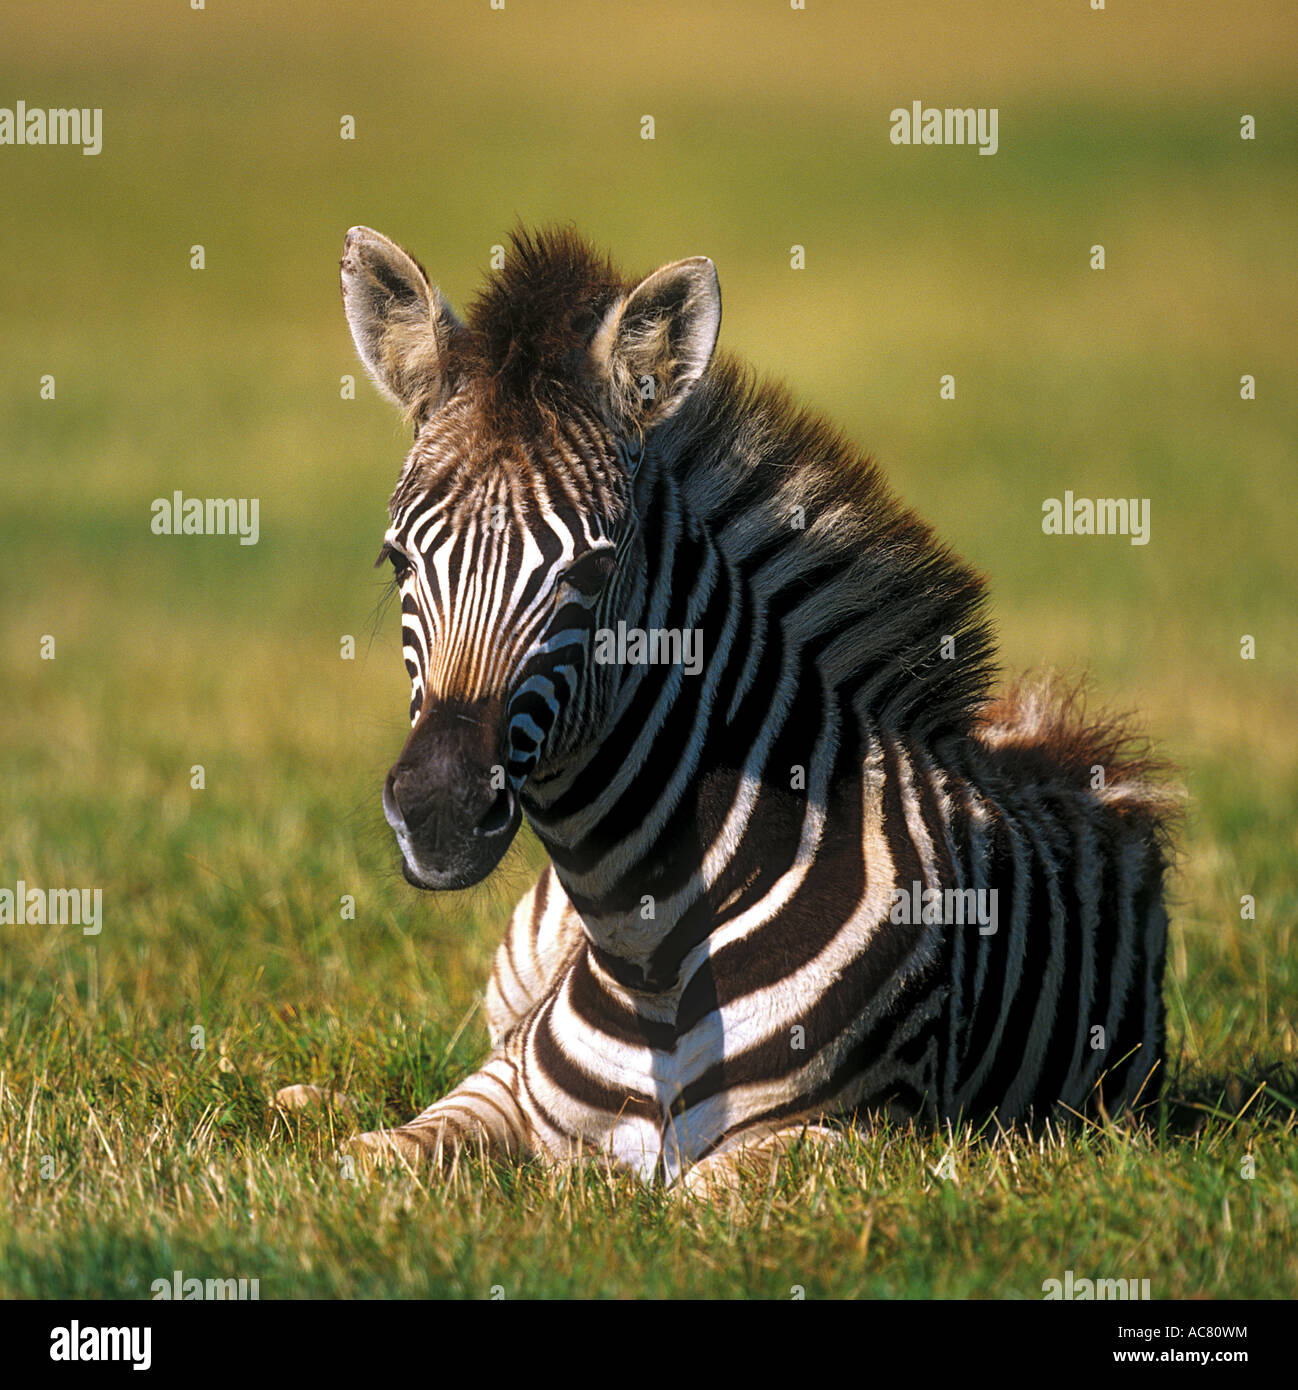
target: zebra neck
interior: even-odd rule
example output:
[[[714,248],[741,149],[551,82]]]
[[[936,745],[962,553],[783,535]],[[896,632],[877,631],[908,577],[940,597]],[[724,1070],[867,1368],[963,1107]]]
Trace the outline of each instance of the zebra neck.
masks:
[[[598,739],[534,781],[523,804],[608,973],[630,987],[669,991],[680,987],[682,963],[777,886],[773,866],[792,867],[816,853],[833,796],[843,790],[849,815],[870,817],[862,768],[884,737],[922,748],[968,729],[988,683],[991,638],[980,615],[981,583],[890,496],[866,462],[839,458],[845,479],[835,491],[824,486],[824,440],[811,462],[780,469],[775,426],[769,422],[764,459],[760,428],[700,435],[697,421],[646,459],[636,486],[635,593],[621,596],[625,629],[676,637],[648,652],[698,652],[698,664],[621,661],[612,667],[611,713]],[[617,656],[630,657],[629,643],[616,644]]]
[[[729,562],[712,535],[686,515],[669,476],[654,515],[659,524],[643,538],[648,576],[630,610],[632,629],[697,633],[698,668],[650,662],[617,666],[612,712],[597,743],[527,788],[524,807],[584,925],[597,963],[623,987],[671,996],[684,987],[710,934],[780,889],[776,867],[809,863],[820,841],[833,769],[862,765],[853,713],[819,675],[813,650],[790,642],[777,605],[759,602],[749,578]]]

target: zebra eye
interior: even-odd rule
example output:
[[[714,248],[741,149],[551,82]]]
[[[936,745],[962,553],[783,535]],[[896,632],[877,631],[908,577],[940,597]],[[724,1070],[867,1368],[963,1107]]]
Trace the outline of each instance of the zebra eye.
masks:
[[[563,573],[563,580],[585,596],[594,597],[600,593],[616,569],[616,561],[611,547],[588,552],[569,565]]]
[[[404,579],[411,569],[411,563],[408,557],[402,552],[396,549],[390,544],[385,541],[375,562],[375,568],[380,567],[385,560],[391,562],[395,578],[399,581]]]

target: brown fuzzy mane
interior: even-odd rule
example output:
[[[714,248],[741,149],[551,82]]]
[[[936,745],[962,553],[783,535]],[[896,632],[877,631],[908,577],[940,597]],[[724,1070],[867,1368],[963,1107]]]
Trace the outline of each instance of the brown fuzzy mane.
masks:
[[[799,619],[799,637],[822,655],[823,668],[830,681],[874,685],[874,713],[899,727],[969,730],[987,698],[996,663],[983,577],[947,547],[921,517],[894,494],[878,464],[821,415],[798,405],[785,387],[765,379],[730,353],[718,350],[707,373],[677,417],[664,426],[665,443],[692,514],[709,519],[730,546],[762,556],[766,565],[778,551],[783,585],[821,593],[821,602]],[[943,644],[953,637],[957,659],[944,659]],[[801,514],[798,529],[789,525],[795,506]]]
[[[506,416],[554,411],[566,391],[583,379],[590,342],[606,311],[628,287],[607,257],[596,251],[570,227],[556,227],[530,233],[520,228],[512,232],[504,266],[482,289],[466,314],[468,332],[457,346],[461,367],[491,384],[490,399],[496,413]]]
[[[1084,678],[1068,681],[1056,673],[1021,678],[1001,695],[984,706],[974,736],[996,755],[996,774],[1014,785],[1054,785],[1095,794],[1121,811],[1148,819],[1162,838],[1169,836],[1182,808],[1182,794],[1169,780],[1174,771],[1171,762],[1154,754],[1151,744],[1129,715],[1087,709],[1087,682]],[[1094,768],[1103,769],[1103,788],[1093,787]]]

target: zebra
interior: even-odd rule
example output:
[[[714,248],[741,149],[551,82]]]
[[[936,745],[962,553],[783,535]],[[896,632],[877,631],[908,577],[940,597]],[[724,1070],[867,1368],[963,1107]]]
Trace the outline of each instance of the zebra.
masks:
[[[1087,717],[1079,692],[1047,677],[992,694],[997,663],[983,580],[891,493],[875,461],[728,352],[715,350],[722,310],[716,268],[706,257],[676,261],[632,282],[570,228],[514,232],[506,260],[461,321],[412,256],[372,229],[349,230],[340,267],[344,309],[361,362],[414,428],[377,564],[391,564],[399,591],[412,729],[383,786],[382,803],[411,885],[445,892],[479,883],[497,866],[525,817],[550,862],[512,914],[484,995],[492,1051],[478,1070],[406,1125],[360,1136],[359,1150],[381,1160],[444,1166],[469,1146],[510,1160],[599,1161],[671,1186],[731,1180],[744,1158],[778,1153],[800,1138],[833,1143],[845,1123],[992,1117],[1003,1123],[1137,1107],[1157,1096],[1164,1035],[1165,878],[1174,805],[1159,763],[1119,720]],[[700,662],[632,660],[625,632],[697,634]],[[951,898],[1003,905],[965,924],[942,920]]]

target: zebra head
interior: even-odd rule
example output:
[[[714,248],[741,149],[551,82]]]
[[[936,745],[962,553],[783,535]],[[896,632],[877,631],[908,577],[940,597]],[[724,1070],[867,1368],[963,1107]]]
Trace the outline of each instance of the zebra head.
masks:
[[[519,827],[528,779],[561,773],[564,757],[595,743],[616,697],[617,670],[591,662],[592,634],[610,623],[645,579],[635,502],[635,480],[658,425],[674,414],[708,366],[720,324],[720,301],[715,269],[705,257],[672,263],[635,285],[623,284],[609,264],[571,235],[514,236],[512,254],[461,322],[412,256],[382,236],[360,226],[347,233],[341,265],[344,308],[359,355],[379,388],[403,408],[414,427],[414,441],[394,493],[379,562],[391,562],[401,595],[404,660],[412,682],[411,733],[385,781],[382,806],[401,846],[405,877],[419,888],[454,889],[480,882],[499,862]]]

